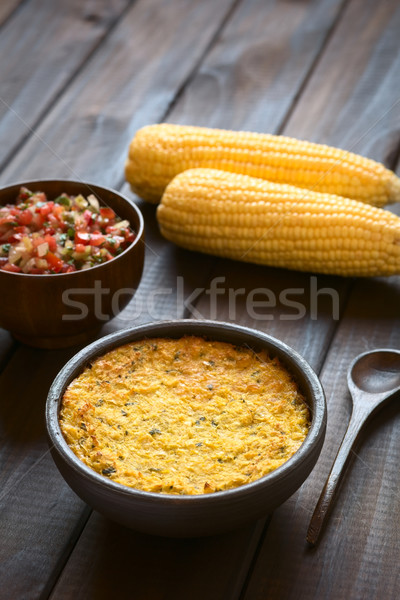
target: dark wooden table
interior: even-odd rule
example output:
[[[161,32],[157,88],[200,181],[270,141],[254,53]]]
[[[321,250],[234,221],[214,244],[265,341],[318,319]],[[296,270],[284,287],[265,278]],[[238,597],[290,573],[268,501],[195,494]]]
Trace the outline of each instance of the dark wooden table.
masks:
[[[36,350],[17,344],[6,331],[0,331],[0,600],[48,599],[212,599],[222,600],[399,598],[400,594],[399,550],[400,546],[400,412],[395,401],[377,416],[357,450],[318,548],[310,549],[305,540],[309,520],[346,427],[351,409],[344,373],[357,353],[378,347],[400,348],[400,278],[350,279],[274,269],[213,258],[180,250],[163,240],[158,232],[154,208],[135,198],[124,181],[123,167],[129,143],[136,130],[145,124],[162,121],[280,133],[338,146],[375,158],[400,173],[400,6],[398,0],[62,0],[2,0],[0,4],[0,163],[2,184],[22,179],[62,177],[87,180],[123,190],[143,210],[148,238],[144,275],[136,297],[120,316],[105,325],[100,334],[152,320],[186,317],[223,319],[258,328],[284,340],[302,353],[320,375],[326,391],[328,406],[327,436],[319,462],[300,490],[266,519],[226,535],[202,539],[173,540],[144,536],[114,524],[87,507],[67,486],[51,460],[45,436],[44,409],[48,388],[56,373],[77,348],[55,351]],[[212,304],[209,290],[217,278],[225,291]],[[249,299],[256,289],[264,303],[249,311]]]

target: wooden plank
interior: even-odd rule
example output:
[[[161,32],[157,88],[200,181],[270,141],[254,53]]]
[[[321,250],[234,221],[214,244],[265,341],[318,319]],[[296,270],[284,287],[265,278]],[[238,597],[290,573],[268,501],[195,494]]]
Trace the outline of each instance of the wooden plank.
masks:
[[[99,0],[95,5],[90,1],[75,0],[55,3],[50,0],[33,0],[23,5],[14,17],[3,27],[0,39],[0,55],[8,58],[0,63],[1,96],[0,101],[0,138],[9,142],[0,146],[0,169],[15,151],[31,134],[63,89],[67,87],[76,73],[96,48],[129,4],[131,0]],[[16,181],[21,180],[21,170],[15,176]]]
[[[63,573],[50,598],[56,600],[68,599],[72,597],[77,599],[117,597],[123,599],[127,598],[166,599],[186,598],[200,600],[205,597],[234,600],[239,597],[240,589],[237,585],[238,580],[242,583],[262,529],[262,522],[228,534],[199,539],[170,539],[141,535],[113,523],[94,513],[83,533]]]
[[[400,24],[400,5],[394,0],[376,3],[371,0],[353,0],[343,16],[340,29],[334,37],[308,84],[285,129],[285,133],[323,143],[327,143],[360,153],[380,161],[393,169],[398,156],[400,137],[399,133],[400,119],[400,61],[398,35]]]
[[[386,279],[357,280],[322,372],[322,381],[328,397],[328,423],[327,436],[323,451],[315,469],[299,493],[274,513],[245,595],[244,599],[271,598],[359,598],[396,597],[399,581],[395,560],[398,550],[398,529],[392,525],[399,519],[398,488],[399,484],[398,465],[399,451],[396,431],[399,425],[399,415],[395,403],[385,409],[369,426],[341,488],[327,527],[318,547],[314,551],[307,546],[305,538],[310,518],[347,425],[351,408],[345,377],[349,363],[360,352],[378,347],[400,347],[398,302],[400,290],[400,278],[393,277]],[[399,121],[398,88],[386,75],[400,72],[399,56],[387,50],[395,43],[400,22],[400,12],[397,1],[382,4],[362,3],[355,0],[349,6],[338,29],[287,125],[285,132],[318,141],[337,144],[384,161],[393,168],[398,140],[391,133],[391,128]],[[339,85],[338,67],[346,63],[344,79]],[[361,44],[353,44],[353,39],[359,39]],[[366,98],[366,88],[372,91]]]
[[[20,179],[22,164],[24,178],[54,176],[90,181],[94,179],[97,183],[116,187],[123,178],[124,164],[130,140],[137,128],[145,124],[162,119],[170,104],[203,55],[229,10],[234,0],[223,0],[216,5],[208,0],[200,5],[183,0],[165,1],[161,6],[159,0],[138,0],[127,13],[125,17],[101,47],[101,51],[93,55],[48,116],[32,135],[18,154],[18,159],[11,162],[2,174],[2,183]],[[21,100],[27,101],[26,89]]]
[[[48,389],[54,375],[74,351],[47,352],[21,347],[15,354],[0,378],[0,426],[1,450],[0,491],[0,524],[2,532],[0,548],[0,572],[1,590],[6,590],[9,598],[33,597],[37,599],[54,566],[55,558],[54,553],[61,540],[68,546],[70,540],[76,535],[75,528],[87,514],[85,506],[66,485],[54,467],[44,433],[44,408]]]
[[[183,93],[168,115],[168,121],[184,124],[275,133],[279,132],[316,61],[322,48],[342,9],[343,0],[312,0],[308,2],[266,2],[262,0],[247,0],[240,4],[227,28]]]

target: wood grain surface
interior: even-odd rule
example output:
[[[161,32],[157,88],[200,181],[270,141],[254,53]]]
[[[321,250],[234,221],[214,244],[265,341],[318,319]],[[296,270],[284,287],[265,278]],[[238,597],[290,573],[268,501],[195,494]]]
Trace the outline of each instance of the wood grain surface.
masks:
[[[329,143],[383,162],[393,170],[399,158],[400,104],[400,60],[398,34],[400,23],[400,7],[398,2],[390,1],[379,3],[368,0],[354,0],[347,5],[335,34],[331,39],[291,116],[285,128],[285,133],[321,143]]]
[[[58,3],[51,0],[32,0],[23,4],[12,19],[2,29],[0,39],[0,55],[8,58],[0,62],[1,95],[0,100],[0,138],[9,142],[0,145],[0,169],[6,162],[25,141],[30,138],[37,139],[36,126],[62,92],[70,85],[75,75],[101,42],[129,4],[129,0],[72,0],[68,2]],[[13,46],[16,34],[20,37],[12,53],[7,50]],[[21,177],[21,169],[15,176],[15,181],[19,181]],[[37,176],[44,178],[43,167]]]
[[[188,598],[199,600],[205,597],[233,599],[239,597],[250,564],[264,524],[260,522],[238,531],[209,538],[178,540],[141,535],[112,523],[94,512],[51,596],[52,600],[75,598],[82,600],[89,598],[107,599],[115,595],[120,599],[141,598],[163,598],[167,599]]]
[[[321,459],[303,487],[269,518],[224,536],[195,540],[169,540],[140,535],[114,524],[88,509],[65,484],[49,456],[45,435],[44,408],[47,391],[56,373],[77,348],[54,352],[35,350],[15,344],[7,332],[0,332],[0,528],[0,599],[134,598],[139,600],[202,598],[221,600],[397,598],[400,584],[397,566],[399,537],[399,412],[394,402],[372,422],[347,474],[319,546],[312,551],[305,542],[308,523],[348,422],[350,406],[345,379],[346,368],[356,353],[379,346],[400,347],[399,316],[400,278],[352,280],[235,263],[177,249],[160,237],[153,207],[138,200],[123,183],[123,166],[129,141],[139,126],[162,120],[287,134],[349,148],[398,168],[400,141],[399,41],[400,9],[397,0],[311,0],[306,2],[250,0],[193,1],[187,0],[118,0],[114,2],[59,2],[28,0],[12,12],[18,3],[9,1],[0,8],[0,48],[14,50],[0,65],[1,94],[10,109],[0,111],[0,137],[10,142],[0,145],[1,182],[45,176],[79,178],[121,189],[140,206],[146,221],[146,258],[144,275],[136,297],[118,317],[105,326],[101,334],[151,320],[192,316],[239,322],[273,334],[298,349],[321,375],[328,399],[328,432]],[[226,291],[213,296],[216,285]]]
[[[305,2],[274,2],[262,0],[248,0],[240,3],[218,40],[210,49],[205,59],[167,116],[167,121],[176,123],[273,133],[279,133],[287,119],[323,50],[324,46],[343,10],[344,0],[313,0]]]
[[[100,51],[95,52],[70,84],[55,106],[36,128],[19,152],[16,159],[8,164],[1,177],[2,182],[17,181],[21,178],[21,164],[26,179],[48,175],[53,177],[82,179],[115,188],[123,179],[124,162],[130,140],[138,127],[162,119],[179,90],[183,86],[218,31],[232,5],[232,0],[222,0],[217,4],[209,0],[199,3],[182,0],[137,0],[103,43]]]

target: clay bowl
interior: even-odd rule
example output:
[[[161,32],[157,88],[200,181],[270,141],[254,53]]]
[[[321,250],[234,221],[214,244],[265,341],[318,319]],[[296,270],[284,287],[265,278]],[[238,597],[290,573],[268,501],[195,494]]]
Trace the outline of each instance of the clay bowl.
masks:
[[[190,537],[214,534],[237,528],[248,522],[266,516],[295,492],[308,476],[315,464],[320,453],[325,435],[326,409],[324,393],[319,380],[309,365],[299,354],[282,342],[264,333],[232,324],[208,321],[181,320],[152,323],[111,334],[91,344],[74,356],[63,368],[50,388],[46,408],[46,419],[49,442],[54,460],[64,478],[73,490],[88,504],[111,519],[141,532],[172,537]],[[66,443],[60,430],[58,418],[60,404],[66,387],[96,357],[120,345],[148,337],[180,337],[187,334],[204,336],[208,338],[238,344],[245,344],[257,350],[265,348],[271,356],[277,356],[293,374],[309,404],[312,420],[308,435],[299,450],[285,463],[273,472],[254,482],[232,489],[204,495],[173,495],[142,492],[114,482],[90,469],[79,460]]]
[[[142,216],[138,208],[118,192],[96,185],[78,181],[60,180],[38,180],[14,184],[0,189],[0,204],[14,203],[21,186],[25,186],[32,191],[43,191],[49,199],[53,199],[62,193],[73,195],[85,195],[94,194],[101,204],[111,207],[120,218],[128,220],[137,235],[135,241],[120,255],[109,261],[86,270],[62,274],[35,275],[0,271],[0,326],[10,331],[15,338],[29,345],[45,348],[61,348],[84,342],[88,339],[106,322],[124,308],[135,292],[140,282],[144,259],[144,225]]]

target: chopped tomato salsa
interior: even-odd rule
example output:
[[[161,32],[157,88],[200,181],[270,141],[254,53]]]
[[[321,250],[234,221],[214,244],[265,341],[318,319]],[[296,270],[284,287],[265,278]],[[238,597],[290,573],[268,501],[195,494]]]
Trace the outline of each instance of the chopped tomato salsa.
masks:
[[[93,194],[85,198],[81,195],[73,196],[63,194],[50,201],[43,192],[32,192],[22,186],[15,203],[0,207],[0,269],[11,272],[31,274],[43,274],[66,273],[89,268],[112,259],[128,247],[136,237],[127,220],[121,220],[110,207],[100,207],[99,202]]]

